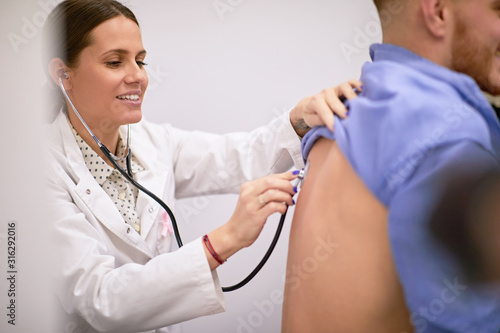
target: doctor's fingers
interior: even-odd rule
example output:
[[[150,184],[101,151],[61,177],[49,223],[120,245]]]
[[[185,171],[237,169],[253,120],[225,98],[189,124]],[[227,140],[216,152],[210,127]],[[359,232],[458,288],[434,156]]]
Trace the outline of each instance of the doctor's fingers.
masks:
[[[346,83],[352,87],[352,88],[357,90],[359,92],[363,91],[362,90],[362,82],[358,80],[354,79],[351,79],[346,82]]]
[[[313,96],[309,99],[304,118],[305,122],[311,127],[325,125],[333,132],[334,114],[342,118],[347,118],[347,109],[343,102],[346,99],[351,99],[356,97],[357,95],[354,89],[361,86],[360,82],[355,80],[351,80],[334,87],[323,89],[320,93]]]
[[[273,201],[275,202],[270,202],[268,203],[263,207],[259,211],[263,216],[265,220],[271,215],[275,213],[284,214],[286,211],[288,206],[290,206],[290,205],[283,202],[277,202]]]
[[[304,114],[304,120],[309,127],[313,127],[325,125],[333,131],[334,113],[339,114],[345,114],[346,110],[344,105],[340,101],[332,108],[327,101],[328,95],[334,93],[333,91],[327,93],[327,90],[323,90],[320,94],[315,95],[310,98],[306,106]],[[335,99],[335,96],[331,97]]]
[[[294,205],[293,197],[295,192],[292,194],[278,190],[274,189],[269,189],[261,194],[257,197],[257,201],[263,210],[266,206],[274,202],[275,203],[281,204],[285,203],[286,205],[290,206]]]
[[[343,99],[347,99],[348,100],[356,98],[359,92],[361,92],[361,82],[356,80],[352,80],[343,83],[335,87],[335,92],[336,96],[338,96]]]
[[[361,82],[356,80],[350,80],[350,81],[342,83],[335,87],[328,90],[326,94],[325,98],[329,106],[332,110],[336,110],[337,115],[342,118],[346,118],[347,114],[347,109],[344,104],[344,101],[356,98],[357,94],[356,90],[361,92]]]
[[[257,196],[262,194],[267,191],[272,189],[277,190],[294,195],[295,191],[291,181],[297,178],[297,175],[294,175],[291,171],[286,173],[276,174],[271,175],[258,179],[254,181],[243,184],[240,192],[244,195]]]

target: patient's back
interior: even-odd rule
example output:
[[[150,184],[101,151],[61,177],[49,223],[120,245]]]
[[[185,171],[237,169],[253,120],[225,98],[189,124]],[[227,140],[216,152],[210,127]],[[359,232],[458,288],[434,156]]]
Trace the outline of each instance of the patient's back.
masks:
[[[370,332],[397,333],[413,331],[390,251],[387,221],[387,209],[373,196],[353,170],[334,141],[320,138],[309,154],[310,167],[296,207],[290,236],[283,312],[282,333],[299,332],[341,332]]]

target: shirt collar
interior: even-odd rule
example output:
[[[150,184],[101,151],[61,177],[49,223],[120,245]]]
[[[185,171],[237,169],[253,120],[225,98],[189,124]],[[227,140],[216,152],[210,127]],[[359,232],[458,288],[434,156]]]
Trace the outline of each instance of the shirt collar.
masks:
[[[97,182],[102,186],[106,180],[116,169],[108,165],[103,158],[100,157],[83,139],[71,125],[72,132],[83,155],[86,166]],[[118,142],[116,152],[116,156],[121,158],[126,156],[126,145],[120,135]],[[142,166],[132,154],[131,161],[132,174],[145,170]],[[117,161],[122,168],[125,168],[125,159]]]
[[[488,123],[496,128],[499,128],[498,120],[493,111],[492,107],[481,90],[474,80],[470,76],[448,69],[418,55],[409,50],[399,46],[391,44],[372,44],[370,47],[370,56],[374,63],[385,61],[396,62],[414,69],[436,79],[445,81],[456,89],[466,103],[470,105],[481,113]]]
[[[93,176],[96,181],[102,186],[106,179],[110,176],[114,169],[105,162],[83,139],[76,131],[72,125],[71,127],[72,131],[77,143],[84,158],[85,164],[89,171]]]

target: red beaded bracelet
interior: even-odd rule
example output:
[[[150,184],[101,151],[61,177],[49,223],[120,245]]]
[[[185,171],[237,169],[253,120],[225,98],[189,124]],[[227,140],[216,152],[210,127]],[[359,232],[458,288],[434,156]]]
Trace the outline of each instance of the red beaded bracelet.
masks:
[[[203,238],[204,243],[208,250],[216,261],[221,265],[225,262],[227,261],[225,260],[224,260],[217,254],[213,248],[207,235],[204,235]]]

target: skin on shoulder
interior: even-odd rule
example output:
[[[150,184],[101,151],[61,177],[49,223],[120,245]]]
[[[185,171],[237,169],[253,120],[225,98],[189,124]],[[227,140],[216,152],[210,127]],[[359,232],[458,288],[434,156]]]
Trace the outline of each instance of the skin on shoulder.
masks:
[[[327,139],[320,139],[313,147],[309,156],[309,171],[302,187],[294,215],[290,237],[283,314],[282,332],[398,332],[411,332],[410,316],[405,304],[391,255],[388,237],[387,210],[372,194],[357,175],[335,142]]]

